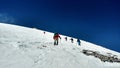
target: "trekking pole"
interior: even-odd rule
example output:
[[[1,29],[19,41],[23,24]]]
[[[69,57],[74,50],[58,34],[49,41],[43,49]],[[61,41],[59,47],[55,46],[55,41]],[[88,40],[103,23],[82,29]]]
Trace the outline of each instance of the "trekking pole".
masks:
[[[61,40],[60,38],[60,42],[61,44]]]
[[[60,45],[61,43],[61,38],[60,40]]]

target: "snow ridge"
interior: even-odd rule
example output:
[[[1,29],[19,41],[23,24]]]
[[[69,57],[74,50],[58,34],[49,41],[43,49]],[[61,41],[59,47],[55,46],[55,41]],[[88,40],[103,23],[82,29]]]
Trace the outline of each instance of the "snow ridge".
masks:
[[[34,28],[30,28],[19,26],[8,24],[6,24],[0,23],[0,60],[0,68],[120,68],[120,63],[115,63],[117,62],[112,63],[108,62],[103,62],[99,59],[92,56],[86,56],[86,55],[82,53],[83,49],[89,50],[96,51],[100,52],[102,54],[113,53],[111,54],[117,55],[118,58],[120,58],[120,53],[113,51],[108,49],[91,43],[81,40],[81,46],[78,46],[78,45],[75,38],[74,37],[75,41],[76,42],[72,43],[69,41],[71,40],[65,41],[64,37],[67,37],[63,35],[61,35],[62,39],[58,41],[60,42],[58,46],[54,46],[53,43],[53,33],[45,31],[46,32],[44,35],[43,31],[44,32],[43,30],[39,30]],[[68,37],[69,39],[72,37]]]

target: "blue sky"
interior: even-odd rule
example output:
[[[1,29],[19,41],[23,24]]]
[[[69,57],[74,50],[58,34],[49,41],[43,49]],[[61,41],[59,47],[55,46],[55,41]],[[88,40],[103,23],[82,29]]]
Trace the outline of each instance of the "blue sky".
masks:
[[[44,30],[52,32],[60,32],[58,33],[78,38],[94,43],[105,47],[116,51],[120,52],[120,26],[120,1],[118,0],[4,0],[0,0],[0,22],[4,22],[12,24],[20,25],[28,27],[35,27]]]

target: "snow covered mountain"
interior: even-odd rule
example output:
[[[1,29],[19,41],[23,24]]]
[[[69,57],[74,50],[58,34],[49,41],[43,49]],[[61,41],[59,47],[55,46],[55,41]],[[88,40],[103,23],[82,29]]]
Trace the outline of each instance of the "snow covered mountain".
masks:
[[[75,37],[74,39],[74,43],[70,43],[72,42],[69,40],[71,37],[68,37],[68,41],[65,41],[64,37],[67,37],[63,35],[59,35],[63,38],[62,39],[58,41],[60,42],[58,46],[54,46],[53,43],[54,42],[53,37],[53,33],[45,31],[46,32],[44,35],[44,31],[33,28],[29,28],[20,26],[13,25],[0,23],[0,68],[120,68],[120,63],[118,62],[104,62],[99,59],[100,58],[95,57],[92,55],[87,56],[87,55],[81,52],[84,50],[89,50],[93,51],[98,52],[103,55],[111,55],[109,54],[116,55],[118,59],[119,57],[120,59],[120,53],[116,52],[100,46],[81,40],[80,39],[81,43],[80,47],[77,43]]]

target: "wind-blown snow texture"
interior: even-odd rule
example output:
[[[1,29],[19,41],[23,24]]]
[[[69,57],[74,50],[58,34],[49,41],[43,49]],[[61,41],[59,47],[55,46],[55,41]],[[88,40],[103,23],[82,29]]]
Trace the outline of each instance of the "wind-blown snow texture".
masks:
[[[95,51],[98,51],[103,54],[110,53],[117,55],[119,57],[120,57],[120,53],[110,50],[94,44],[81,40],[81,46],[78,46],[75,39],[74,43],[71,43],[69,39],[71,38],[69,37],[68,41],[65,41],[64,37],[66,36],[61,35],[62,39],[58,41],[60,42],[58,46],[54,46],[53,43],[53,33],[47,32],[45,34],[43,33],[44,31],[36,29],[24,27],[13,25],[8,24],[4,24],[0,23],[0,68],[120,68],[120,63],[117,63],[103,62],[99,59],[92,56],[87,56],[81,52],[83,49],[87,49]]]

